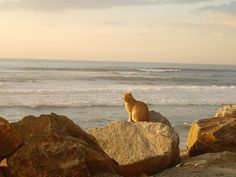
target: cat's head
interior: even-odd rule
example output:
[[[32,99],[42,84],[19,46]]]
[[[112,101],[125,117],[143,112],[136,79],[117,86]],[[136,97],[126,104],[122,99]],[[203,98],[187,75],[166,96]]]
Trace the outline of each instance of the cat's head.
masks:
[[[127,92],[129,93],[124,93],[122,96],[122,100],[125,102],[129,102],[133,100],[134,100],[134,98],[132,94],[130,93],[132,92]]]

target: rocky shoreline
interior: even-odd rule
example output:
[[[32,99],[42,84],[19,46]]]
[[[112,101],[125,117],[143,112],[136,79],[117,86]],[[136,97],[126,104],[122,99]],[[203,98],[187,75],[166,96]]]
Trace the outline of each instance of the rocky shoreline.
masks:
[[[203,119],[193,123],[189,133],[186,150],[179,150],[179,136],[172,127],[169,121],[162,115],[154,111],[150,111],[150,122],[144,122],[132,123],[125,121],[118,121],[112,122],[104,127],[91,129],[84,131],[70,119],[64,116],[52,113],[48,115],[42,115],[38,117],[32,116],[28,116],[17,122],[9,123],[5,118],[0,118],[0,161],[2,161],[0,167],[0,177],[108,177],[114,177],[119,176],[130,177],[135,176],[139,177],[144,176],[164,177],[181,176],[188,177],[203,176],[225,176],[230,177],[236,176],[236,105],[229,105],[220,109],[213,118]]]

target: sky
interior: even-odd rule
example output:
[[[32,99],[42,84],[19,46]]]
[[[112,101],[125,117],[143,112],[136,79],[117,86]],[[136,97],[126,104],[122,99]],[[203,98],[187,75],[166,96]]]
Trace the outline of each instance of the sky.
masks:
[[[236,64],[236,0],[0,0],[0,58],[5,59],[51,59],[121,61],[135,61],[139,62],[148,61],[153,62],[176,63],[231,64]]]

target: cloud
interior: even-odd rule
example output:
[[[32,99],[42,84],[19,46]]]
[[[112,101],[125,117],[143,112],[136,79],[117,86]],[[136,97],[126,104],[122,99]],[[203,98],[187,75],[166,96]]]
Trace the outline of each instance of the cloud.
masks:
[[[231,1],[230,3],[226,4],[224,4],[216,6],[207,6],[200,9],[200,10],[207,11],[211,11],[218,12],[229,15],[236,15],[236,1]]]
[[[56,11],[60,10],[77,9],[84,9],[103,8],[107,8],[123,6],[145,5],[165,4],[168,3],[181,4],[188,3],[209,2],[215,0],[0,0],[0,8],[3,9],[30,9],[42,11]]]

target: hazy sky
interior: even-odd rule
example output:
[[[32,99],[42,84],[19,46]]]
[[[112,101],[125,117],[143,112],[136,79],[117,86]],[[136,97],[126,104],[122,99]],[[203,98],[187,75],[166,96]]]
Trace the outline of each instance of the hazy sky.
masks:
[[[0,0],[0,58],[17,58],[60,59],[100,60],[137,61],[170,62],[195,63],[213,63],[236,64],[236,0]]]

